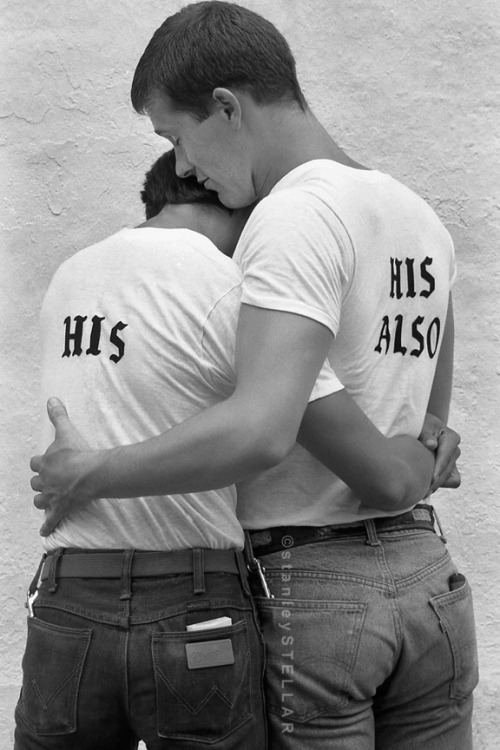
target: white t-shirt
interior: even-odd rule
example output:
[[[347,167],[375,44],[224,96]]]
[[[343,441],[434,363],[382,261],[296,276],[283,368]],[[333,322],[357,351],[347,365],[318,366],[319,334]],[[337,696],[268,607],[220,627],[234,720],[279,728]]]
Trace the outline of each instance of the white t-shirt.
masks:
[[[42,347],[42,409],[48,396],[57,395],[66,403],[69,415],[92,447],[106,448],[151,438],[229,396],[234,388],[234,346],[241,291],[241,275],[236,265],[203,236],[185,229],[136,228],[124,230],[68,259],[56,272],[43,303],[41,315]],[[173,550],[196,547],[211,548],[243,548],[242,531],[235,514],[236,496],[234,486],[200,493],[133,499],[101,499],[65,518],[45,541],[47,547],[132,548],[147,550]],[[53,441],[53,429],[47,419],[43,429],[42,451]]]
[[[307,162],[286,175],[255,209],[241,237],[234,257],[244,275],[242,302],[260,307],[291,312],[309,317],[328,327],[335,336],[328,358],[339,379],[378,428],[387,436],[402,434],[419,436],[428,402],[445,323],[450,290],[454,280],[455,270],[452,239],[431,208],[416,194],[386,174],[350,168],[326,159]],[[354,493],[299,446],[281,465],[255,480],[238,486],[238,514],[244,526],[255,529],[281,525],[315,525],[351,522],[385,513],[362,508]]]

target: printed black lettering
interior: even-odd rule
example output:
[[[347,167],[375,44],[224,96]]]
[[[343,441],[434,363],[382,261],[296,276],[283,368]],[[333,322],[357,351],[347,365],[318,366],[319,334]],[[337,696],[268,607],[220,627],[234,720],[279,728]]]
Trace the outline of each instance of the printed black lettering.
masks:
[[[420,296],[427,298],[432,294],[435,289],[435,279],[433,275],[427,271],[427,267],[433,263],[433,259],[427,256],[424,261],[420,264],[420,268],[421,278],[428,283],[429,289],[420,291]]]
[[[383,316],[378,342],[374,350],[381,354],[400,354],[404,356],[408,353],[407,343],[412,343],[404,340],[409,334],[405,330],[410,323],[406,324],[404,316],[400,314],[394,317],[394,326],[391,333],[391,324],[388,316]],[[425,325],[425,317],[417,316],[411,324],[411,336],[416,345],[409,351],[410,356],[419,357],[426,351],[431,359],[437,354],[439,344],[442,324],[438,317],[434,318],[428,326]]]
[[[375,351],[382,353],[382,348],[381,343],[384,339],[385,343],[385,354],[387,354],[389,349],[390,343],[390,337],[389,320],[388,316],[384,316],[383,319],[382,326],[377,346],[375,347]]]
[[[415,348],[410,351],[411,356],[419,357],[424,350],[425,344],[424,336],[420,332],[418,329],[421,324],[423,323],[424,319],[422,316],[418,316],[412,323],[412,337],[419,343],[419,349]]]
[[[101,322],[106,318],[94,315],[92,319],[92,327],[90,337],[90,342],[89,347],[86,351],[86,354],[90,354],[95,356],[99,355],[101,351],[99,347],[101,332]]]
[[[395,316],[396,324],[396,328],[394,340],[394,353],[399,353],[405,355],[408,348],[402,345],[402,338],[403,316],[401,315]]]
[[[406,294],[407,297],[412,298],[416,296],[415,286],[414,269],[414,258],[407,258],[405,261],[407,270],[407,274],[408,290]]]
[[[401,289],[401,271],[402,261],[391,257],[391,288],[390,297],[400,299],[403,295]]]
[[[427,334],[427,348],[429,355],[431,359],[435,356],[438,346],[440,337],[440,328],[441,326],[439,318],[434,318],[429,327]],[[435,333],[433,338],[433,330],[435,327]]]
[[[112,328],[110,336],[110,341],[118,350],[118,354],[114,354],[110,355],[109,359],[115,363],[119,362],[122,357],[123,357],[125,348],[125,342],[117,336],[117,332],[123,330],[128,325],[120,321]]]
[[[74,319],[75,323],[75,328],[73,334],[71,331],[72,318],[69,316],[64,319],[65,330],[65,348],[62,357],[79,356],[82,354],[83,323],[87,320],[87,316],[81,316],[77,315]],[[71,352],[70,343],[73,342],[73,351]]]

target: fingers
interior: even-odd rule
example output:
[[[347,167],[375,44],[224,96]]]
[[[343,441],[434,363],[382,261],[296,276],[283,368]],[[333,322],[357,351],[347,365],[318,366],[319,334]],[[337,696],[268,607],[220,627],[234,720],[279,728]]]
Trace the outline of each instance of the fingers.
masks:
[[[461,450],[458,446],[460,441],[460,436],[456,433],[450,430],[449,433],[444,434],[440,438],[436,456],[436,460],[433,479],[435,481],[448,470],[451,469],[453,463],[456,463],[461,454]]]
[[[33,502],[36,508],[40,510],[45,510],[49,505],[49,501],[47,497],[47,496],[42,493],[38,493],[40,494],[35,495],[33,499]]]
[[[453,460],[449,462],[446,466],[437,476],[433,482],[431,488],[431,494],[440,488],[448,488],[453,489],[458,488],[461,484],[461,477],[455,462],[459,457],[461,453],[460,449],[457,448],[455,452]]]
[[[458,488],[461,484],[461,477],[459,472],[456,466],[455,466],[447,478],[441,486],[445,488]]]
[[[58,514],[53,511],[48,511],[45,518],[44,522],[41,527],[39,532],[41,536],[45,537],[52,533],[56,527],[63,516]]]
[[[33,476],[30,482],[31,487],[34,491],[38,492],[42,492],[43,490],[43,484],[40,476],[38,474],[34,476]]]
[[[31,470],[38,473],[41,471],[43,463],[43,456],[39,455],[36,455],[31,458],[30,462],[30,466]]]
[[[442,421],[434,415],[428,412],[425,416],[424,421],[419,439],[429,450],[434,451],[438,448],[439,437],[443,427]]]

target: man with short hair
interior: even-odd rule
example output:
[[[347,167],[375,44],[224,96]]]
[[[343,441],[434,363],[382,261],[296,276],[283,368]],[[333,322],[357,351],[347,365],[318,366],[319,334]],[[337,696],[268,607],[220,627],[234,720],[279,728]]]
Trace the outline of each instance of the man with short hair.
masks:
[[[15,750],[106,750],[136,748],[141,738],[150,749],[204,747],[265,750],[266,736],[262,681],[264,654],[242,554],[243,533],[235,514],[236,488],[230,486],[201,493],[143,497],[122,503],[103,498],[65,519],[44,541],[46,554],[30,589],[27,647],[23,662],[23,687],[16,711]],[[142,194],[149,220],[139,227],[121,231],[67,259],[57,270],[46,294],[41,313],[42,355],[42,389],[45,400],[54,388],[63,395],[86,440],[102,447],[146,438],[193,415],[228,396],[234,388],[234,345],[242,278],[237,266],[215,247],[231,254],[249,211],[230,211],[193,179],[181,180],[176,176],[174,153],[169,151],[149,171]],[[50,422],[45,421],[43,441],[47,446],[52,438]]]
[[[294,443],[301,424],[303,444],[314,449],[309,427],[322,425],[324,404],[314,388],[325,357],[362,409],[385,435],[419,435],[430,423],[438,439],[447,420],[451,388],[453,321],[450,293],[455,274],[452,240],[428,204],[387,174],[363,168],[343,152],[308,109],[296,77],[293,57],[285,40],[267,20],[233,3],[205,2],[184,7],[157,30],[137,66],[132,89],[133,107],[148,114],[156,132],[173,143],[179,176],[194,176],[231,208],[258,203],[240,239],[235,256],[244,277],[236,350],[237,385],[229,399],[143,444],[100,452],[72,450],[74,437],[63,413],[54,415],[60,430],[52,450],[32,462],[37,507],[47,509],[44,534],[66,513],[98,497],[126,497],[144,492],[181,492],[239,482],[238,514],[251,533],[255,553],[264,561],[273,598],[258,599],[268,652],[267,697],[272,748],[327,748],[336,743],[349,750],[411,748],[428,744],[437,750],[471,748],[472,692],[478,676],[470,589],[435,532],[432,508],[416,505],[388,475],[384,498],[367,492],[354,462],[332,459],[335,451],[316,452],[339,477],[334,477]],[[347,431],[329,436],[339,452],[351,439]],[[314,402],[303,417],[312,389]],[[293,649],[284,653],[283,637]],[[292,450],[291,457],[273,469]]]

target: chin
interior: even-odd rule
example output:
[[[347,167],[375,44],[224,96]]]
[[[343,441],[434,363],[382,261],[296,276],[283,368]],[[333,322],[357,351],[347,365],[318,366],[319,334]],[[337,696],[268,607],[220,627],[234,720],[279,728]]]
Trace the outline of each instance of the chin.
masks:
[[[239,209],[244,208],[253,204],[256,200],[255,196],[246,196],[243,194],[238,195],[225,193],[221,191],[218,194],[220,202],[229,209]]]

